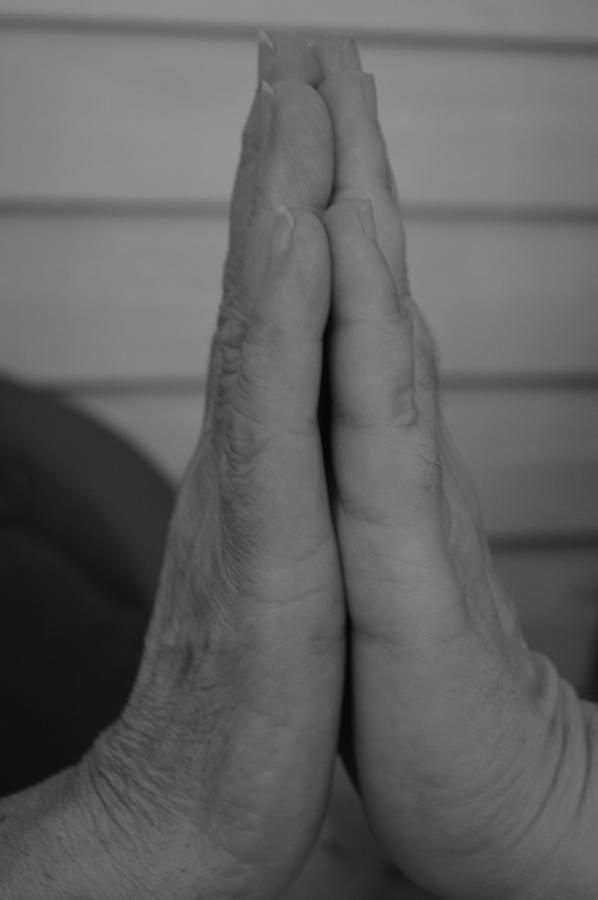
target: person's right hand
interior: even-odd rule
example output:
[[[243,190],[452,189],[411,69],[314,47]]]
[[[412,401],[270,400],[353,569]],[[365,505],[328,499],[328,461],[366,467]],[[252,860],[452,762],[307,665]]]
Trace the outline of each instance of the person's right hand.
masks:
[[[330,289],[329,254],[325,228],[312,211],[326,206],[332,186],[332,131],[324,102],[310,83],[317,80],[317,64],[306,42],[286,49],[286,72],[262,50],[262,63],[274,84],[263,88],[250,116],[232,208],[231,244],[225,274],[224,297],[211,355],[206,414],[199,444],[184,478],[173,518],[159,590],[136,685],[121,719],[99,738],[82,768],[99,840],[107,844],[112,865],[99,873],[102,897],[118,898],[277,897],[305,861],[325,814],[336,750],[344,655],[344,608],[334,532],[330,517],[317,416],[324,330],[328,314]],[[284,203],[292,212],[275,212]]]
[[[351,629],[355,753],[362,801],[375,834],[393,862],[419,885],[449,899],[595,898],[598,874],[594,845],[598,816],[598,710],[581,701],[548,660],[527,647],[514,606],[496,577],[471,479],[450,438],[440,405],[433,342],[409,291],[401,220],[376,109],[374,86],[355,58],[350,66],[337,55],[335,43],[321,42],[316,47],[325,78],[319,88],[331,113],[335,142],[335,192],[326,220],[332,253],[333,289],[330,349],[332,432],[337,528]]]

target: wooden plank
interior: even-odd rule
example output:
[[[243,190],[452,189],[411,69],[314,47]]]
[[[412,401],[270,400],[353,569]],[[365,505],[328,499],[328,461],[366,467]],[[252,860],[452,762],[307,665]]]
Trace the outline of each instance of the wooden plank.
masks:
[[[255,67],[255,49],[251,40],[147,35],[0,31],[0,131],[4,139],[0,164],[0,203],[13,199],[72,200],[93,197],[106,200],[222,201],[228,197],[238,154],[240,129],[248,106]],[[382,117],[404,202],[409,204],[467,206],[478,205],[595,211],[598,204],[598,180],[595,176],[595,161],[598,156],[598,59],[587,56],[462,52],[447,48],[401,48],[371,45],[364,47],[364,65],[377,73]]]
[[[598,531],[598,405],[594,391],[520,390],[513,392],[446,392],[445,407],[448,422],[457,444],[473,475],[488,528],[495,534],[506,535],[515,530],[547,533],[565,531]]]
[[[201,24],[235,24],[242,22],[256,27],[265,23],[287,27],[304,27],[361,30],[375,28],[393,29],[400,33],[428,33],[454,36],[473,35],[505,38],[566,39],[584,42],[598,39],[598,12],[595,5],[587,0],[504,0],[499,4],[491,0],[394,0],[371,0],[366,4],[358,0],[306,0],[299,4],[274,0],[255,0],[250,4],[241,5],[235,0],[220,0],[216,3],[205,0],[75,0],[0,0],[0,14],[24,17],[46,17],[63,16],[83,19],[133,21],[168,23],[180,21]]]
[[[0,358],[6,368],[35,379],[65,379],[158,378],[204,375],[220,297],[221,272],[226,246],[225,221],[173,219],[50,218],[18,218],[0,220],[0,306],[3,311],[3,326],[0,332]]]
[[[549,391],[489,392],[474,393],[455,391],[448,394],[445,401],[448,421],[458,445],[471,470],[478,489],[488,529],[493,535],[523,535],[598,532],[598,409],[594,393]],[[202,395],[174,391],[161,393],[78,393],[74,401],[133,437],[174,479],[179,478],[192,453],[199,431],[203,406]]]
[[[510,222],[407,222],[407,254],[414,296],[425,312],[439,345],[443,373],[463,377],[476,374],[577,373],[597,370],[596,337],[598,333],[598,255],[595,251],[598,229],[592,226],[521,224]]]
[[[0,217],[0,359],[6,369],[40,381],[197,378],[204,375],[220,296],[221,272],[227,244],[227,224],[223,217],[114,217],[92,216]],[[408,255],[414,294],[426,312],[440,347],[443,373],[451,377],[472,378],[494,375],[581,375],[598,370],[596,348],[598,329],[598,226],[416,221],[407,223]]]

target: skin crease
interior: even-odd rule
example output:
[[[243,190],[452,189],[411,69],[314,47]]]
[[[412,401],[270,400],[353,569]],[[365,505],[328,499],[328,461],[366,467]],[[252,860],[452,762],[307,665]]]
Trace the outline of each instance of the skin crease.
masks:
[[[336,489],[336,523],[351,625],[354,742],[361,795],[373,830],[392,860],[420,885],[447,898],[588,897],[595,895],[598,869],[590,842],[598,823],[595,707],[581,702],[547,660],[528,651],[515,612],[494,573],[472,484],[444,423],[439,402],[433,341],[410,294],[405,259],[405,242],[391,172],[377,118],[373,78],[362,73],[358,53],[339,54],[337,43],[324,40],[315,45],[324,78],[318,89],[329,107],[335,139],[335,188],[326,220],[333,264],[332,341],[330,352],[333,463]]]
[[[308,45],[288,38],[284,78],[278,78],[275,60],[261,60],[271,84],[259,90],[246,129],[232,206],[232,228],[221,309],[210,361],[206,413],[199,444],[185,475],[171,524],[162,573],[137,681],[123,715],[98,740],[80,767],[2,805],[1,890],[5,897],[117,898],[278,897],[303,865],[317,837],[326,811],[336,751],[344,665],[345,619],[339,561],[327,494],[317,413],[322,364],[322,340],[330,303],[330,256],[323,222],[309,210],[324,209],[332,188],[332,131],[325,103],[314,88],[320,70]],[[292,211],[276,215],[281,203]]]
[[[445,898],[579,900],[595,896],[598,873],[591,841],[598,821],[595,708],[581,703],[548,662],[528,651],[513,609],[493,572],[475,494],[441,416],[432,339],[409,293],[402,223],[377,116],[374,82],[362,71],[356,46],[345,38],[323,38],[313,46],[285,31],[261,45],[259,79],[271,83],[258,91],[247,123],[231,209],[231,230],[221,309],[210,361],[206,413],[199,443],[185,475],[173,517],[155,608],[135,689],[120,719],[102,735],[80,766],[0,804],[0,888],[12,898],[260,898],[278,898],[308,859],[326,812],[338,738],[347,639],[351,649],[351,735],[361,797],[369,822],[388,858],[422,888]],[[332,483],[328,485],[317,416],[322,366],[329,376]],[[331,331],[325,355],[324,329]]]
[[[211,876],[224,896],[277,897],[305,860],[324,816],[336,746],[338,701],[342,685],[344,615],[337,553],[326,493],[317,417],[323,331],[328,311],[330,273],[325,231],[309,208],[323,202],[330,189],[330,168],[313,165],[310,144],[331,138],[322,98],[306,83],[288,79],[260,92],[262,140],[256,157],[249,229],[241,248],[232,243],[226,270],[223,302],[210,362],[209,395],[202,435],[175,512],[156,613],[150,627],[142,673],[123,720],[124,736],[110,734],[107,753],[101,752],[101,772],[109,768],[122,785],[122,759],[151,756],[159,775],[149,787],[151,798],[170,796],[177,824],[182,809],[193,834],[200,835],[201,858],[210,860]],[[295,227],[284,255],[267,254],[273,229],[285,228],[284,215],[273,225],[275,210],[283,201],[293,209]],[[140,733],[139,750],[131,748],[131,734]],[[145,777],[137,793],[149,792]],[[288,158],[287,147],[296,148],[296,157]]]

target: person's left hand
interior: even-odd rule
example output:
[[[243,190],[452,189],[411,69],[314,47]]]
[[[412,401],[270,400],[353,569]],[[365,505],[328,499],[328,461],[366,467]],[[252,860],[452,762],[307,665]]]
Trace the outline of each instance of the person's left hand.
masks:
[[[338,53],[339,42],[324,40],[315,45],[325,78],[319,89],[329,107],[335,137],[335,184],[333,204],[326,217],[333,262],[333,294],[330,350],[332,441],[337,531],[351,623],[354,739],[360,790],[371,824],[393,861],[423,887],[453,898],[555,897],[590,896],[587,886],[598,883],[595,860],[588,843],[595,832],[597,802],[596,771],[591,771],[597,738],[596,709],[581,702],[548,661],[527,649],[514,609],[495,576],[473,487],[452,443],[439,406],[434,347],[425,324],[409,293],[403,231],[377,116],[373,79]]]

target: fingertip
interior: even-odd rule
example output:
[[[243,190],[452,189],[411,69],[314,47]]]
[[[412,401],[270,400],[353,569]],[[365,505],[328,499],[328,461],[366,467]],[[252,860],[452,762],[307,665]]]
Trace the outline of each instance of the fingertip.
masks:
[[[269,102],[274,110],[265,126],[261,158],[257,174],[256,199],[258,206],[276,209],[280,204],[302,206],[313,208],[324,208],[328,205],[332,191],[334,154],[332,126],[326,105],[323,99],[313,87],[296,79],[289,79],[275,83]]]
[[[270,80],[273,65],[275,57],[275,47],[273,39],[270,35],[264,28],[260,28],[258,34],[258,84],[265,80]]]
[[[362,71],[362,66],[359,49],[356,41],[354,37],[349,35],[341,47],[341,64],[343,70],[353,70]]]
[[[335,145],[335,187],[337,196],[353,191],[370,194],[374,188],[390,192],[391,174],[386,148],[378,120],[377,95],[374,77],[361,71],[347,71],[330,74],[319,86],[318,91],[327,106],[333,130]]]
[[[331,75],[343,71],[362,71],[361,59],[357,43],[353,36],[345,34],[330,34],[317,39],[314,43],[314,49],[320,68],[323,80]]]
[[[261,28],[258,34],[258,80],[264,79],[271,82],[288,79],[298,79],[316,88],[322,77],[319,62],[314,49],[302,35],[289,29],[267,29]]]

